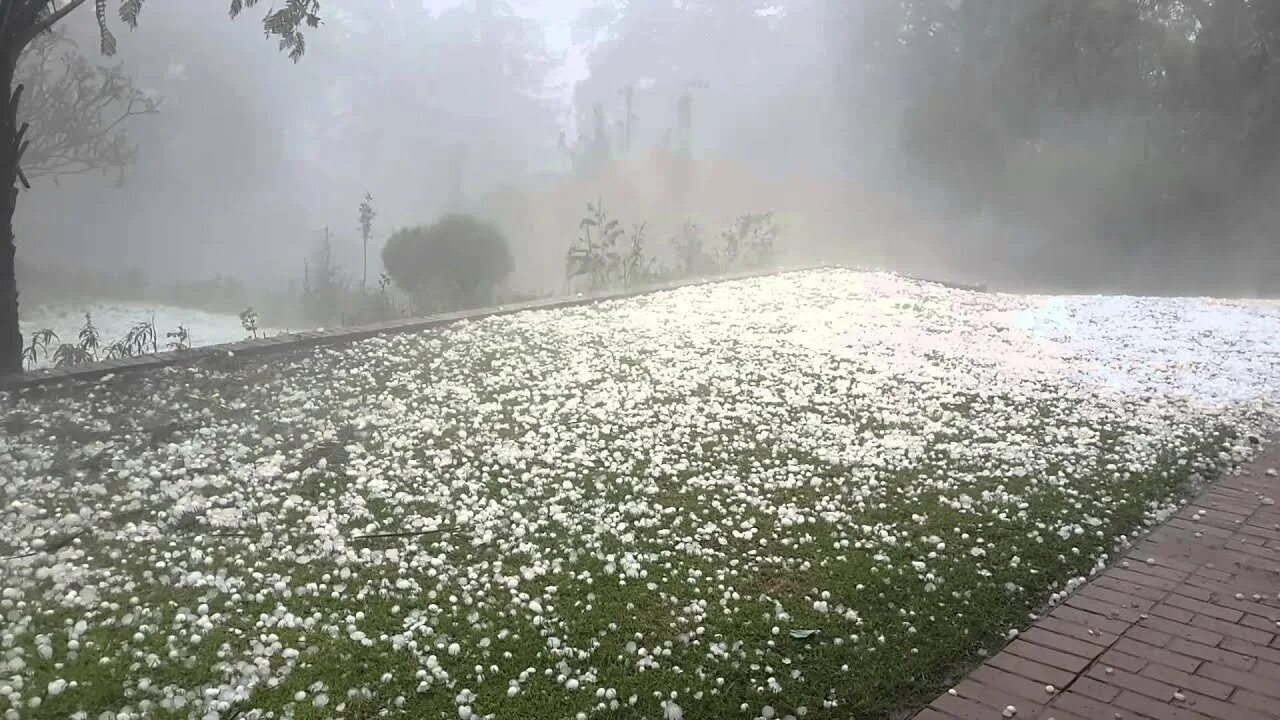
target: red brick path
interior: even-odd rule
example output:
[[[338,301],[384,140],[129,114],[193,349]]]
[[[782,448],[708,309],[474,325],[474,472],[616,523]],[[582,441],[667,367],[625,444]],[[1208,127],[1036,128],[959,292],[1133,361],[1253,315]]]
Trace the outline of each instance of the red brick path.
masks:
[[[915,716],[915,720],[999,720],[1004,717],[1035,720],[1195,720],[1280,719],[1280,504],[1280,478],[1267,474],[1266,468],[1280,467],[1280,450],[1270,450],[1249,466],[1247,474],[1222,480],[1138,544],[1120,564],[1100,574],[961,682]]]

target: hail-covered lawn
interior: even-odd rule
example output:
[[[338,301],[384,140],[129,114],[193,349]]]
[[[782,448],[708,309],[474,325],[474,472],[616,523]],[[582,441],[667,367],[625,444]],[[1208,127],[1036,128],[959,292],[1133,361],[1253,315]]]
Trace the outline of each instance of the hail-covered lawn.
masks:
[[[1280,312],[1274,305],[1186,300],[1021,297],[969,293],[880,275],[830,269],[699,287],[585,308],[521,314],[289,355],[113,378],[92,387],[4,396],[0,448],[0,704],[5,717],[138,718],[886,718],[929,696],[1115,555],[1118,547],[1170,513],[1197,484],[1247,457],[1272,416],[1279,370]]]

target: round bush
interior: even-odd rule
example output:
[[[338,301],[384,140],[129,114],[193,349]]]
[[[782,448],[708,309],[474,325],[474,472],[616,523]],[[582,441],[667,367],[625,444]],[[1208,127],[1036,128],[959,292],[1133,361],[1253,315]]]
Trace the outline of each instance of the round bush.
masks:
[[[475,307],[492,302],[495,288],[512,272],[513,264],[507,240],[496,227],[468,215],[451,214],[432,225],[408,228],[397,231],[388,240],[382,252],[383,262],[394,283],[409,294],[426,309],[441,309]]]

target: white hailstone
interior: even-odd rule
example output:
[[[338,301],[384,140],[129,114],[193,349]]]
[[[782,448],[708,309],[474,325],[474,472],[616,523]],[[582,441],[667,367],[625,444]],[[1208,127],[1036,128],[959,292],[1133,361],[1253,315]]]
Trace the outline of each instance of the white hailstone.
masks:
[[[306,695],[305,691],[298,690],[294,695],[294,700],[298,702],[302,702],[306,699]]]
[[[1014,705],[1009,705],[1004,709],[1002,713],[1003,717],[1007,718],[1011,718],[1017,715],[1017,709]]]
[[[315,707],[319,708],[323,708],[328,702],[328,697],[326,693],[321,692],[314,697],[312,702]]]
[[[471,707],[467,705],[460,705],[457,711],[460,720],[470,720],[474,716]]]
[[[683,720],[683,711],[681,707],[673,701],[666,701],[664,704],[664,720]]]
[[[47,687],[47,694],[50,696],[58,696],[67,688],[67,681],[60,678],[49,683]]]
[[[776,712],[774,708],[770,705],[765,705],[761,711],[761,716],[766,720],[770,720],[775,717]]]
[[[507,690],[507,697],[514,698],[520,691],[519,685],[514,685],[509,686]]]
[[[447,649],[448,654],[452,656],[456,656],[460,653],[461,649],[459,643],[455,642],[449,645]]]

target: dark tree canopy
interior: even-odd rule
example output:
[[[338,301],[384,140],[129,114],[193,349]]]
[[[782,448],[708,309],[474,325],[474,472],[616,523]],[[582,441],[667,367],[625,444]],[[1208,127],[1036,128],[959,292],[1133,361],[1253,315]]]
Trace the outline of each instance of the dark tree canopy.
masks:
[[[473,307],[492,301],[494,290],[512,271],[513,264],[507,240],[494,226],[467,215],[450,214],[433,225],[399,230],[388,239],[382,254],[384,264],[396,285],[408,293],[426,309]]]
[[[1259,0],[898,0],[866,4],[827,0],[831,27],[844,27],[847,52],[838,75],[846,85],[863,89],[848,111],[850,124],[878,114],[881,124],[894,127],[915,198],[935,198],[949,224],[978,217],[978,233],[1002,232],[1000,257],[1023,256],[1037,275],[1095,284],[1100,276],[1115,271],[1114,284],[1129,282],[1124,264],[1096,262],[1099,257],[1122,258],[1149,274],[1154,262],[1189,269],[1183,279],[1194,282],[1210,257],[1242,263],[1272,251],[1280,161],[1280,2]],[[975,255],[955,242],[957,258]]]
[[[305,39],[301,29],[304,25],[315,29],[320,23],[319,12],[320,0],[285,0],[282,7],[270,9],[262,21],[266,36],[279,38],[281,50],[287,50],[292,59],[299,60],[305,51]],[[15,7],[9,17],[19,19],[26,17],[35,19],[19,39],[24,45],[51,28],[60,20],[88,0],[70,0],[60,4],[53,0],[10,0]],[[93,0],[103,55],[113,55],[117,49],[117,40],[110,26],[108,0]],[[120,0],[117,12],[120,20],[131,29],[136,29],[146,0]],[[230,0],[229,13],[233,19],[244,10],[258,5],[258,0]]]

